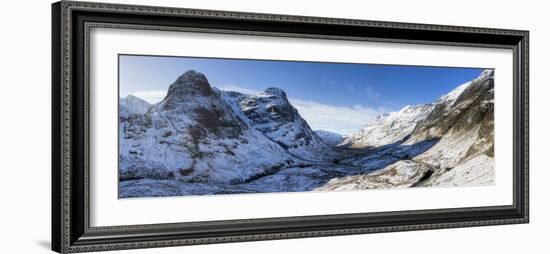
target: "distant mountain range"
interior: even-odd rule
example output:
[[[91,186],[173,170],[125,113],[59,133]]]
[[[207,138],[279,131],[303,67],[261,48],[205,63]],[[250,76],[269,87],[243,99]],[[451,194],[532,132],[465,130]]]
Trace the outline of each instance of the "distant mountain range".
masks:
[[[381,116],[358,132],[347,137],[321,130],[314,131],[289,102],[283,90],[273,87],[252,95],[223,91],[211,87],[206,77],[197,71],[186,71],[170,85],[166,96],[161,102],[151,105],[132,94],[119,100],[119,163],[120,197],[164,196],[322,190],[338,190],[424,186],[487,185],[494,181],[493,145],[494,91],[493,70],[486,70],[476,79],[460,86],[431,104],[408,106],[397,112]]]
[[[321,140],[327,144],[332,146],[336,146],[342,143],[347,137],[343,135],[336,133],[328,131],[322,130],[315,130],[315,133],[319,136]]]

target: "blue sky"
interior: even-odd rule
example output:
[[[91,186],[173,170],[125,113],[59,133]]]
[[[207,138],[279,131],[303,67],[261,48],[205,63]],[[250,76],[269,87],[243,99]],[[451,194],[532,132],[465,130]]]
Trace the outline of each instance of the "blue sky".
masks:
[[[232,90],[247,93],[254,93],[269,87],[279,87],[286,91],[292,104],[296,107],[313,129],[323,129],[348,135],[358,130],[379,114],[398,110],[405,106],[431,102],[460,85],[477,77],[484,70],[476,68],[459,68],[339,63],[300,62],[228,59],[122,55],[119,58],[120,97],[132,94],[154,103],[162,99],[171,83],[187,70],[193,69],[206,75],[211,85],[224,90]]]

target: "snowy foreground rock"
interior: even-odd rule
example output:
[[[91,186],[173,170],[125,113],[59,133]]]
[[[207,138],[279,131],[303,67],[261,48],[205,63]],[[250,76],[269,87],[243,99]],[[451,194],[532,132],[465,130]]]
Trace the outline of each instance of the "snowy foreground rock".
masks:
[[[352,136],[345,138],[321,130],[313,131],[288,100],[285,92],[278,88],[269,88],[254,95],[250,95],[213,89],[204,75],[195,71],[187,71],[171,84],[165,98],[153,106],[134,96],[129,96],[120,100],[119,127],[119,197],[138,197],[270,192],[348,190],[426,186],[465,186],[494,184],[493,138],[494,98],[493,70],[487,70],[475,80],[464,84],[432,103],[415,106],[408,106],[397,112],[382,116]]]

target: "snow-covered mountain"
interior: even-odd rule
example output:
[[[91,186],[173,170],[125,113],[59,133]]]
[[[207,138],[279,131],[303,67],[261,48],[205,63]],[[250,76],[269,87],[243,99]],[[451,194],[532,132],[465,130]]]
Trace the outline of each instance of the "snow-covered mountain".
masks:
[[[447,108],[441,109],[436,108],[426,119],[418,124],[407,143],[411,144],[419,140],[432,139],[436,138],[440,141],[429,150],[419,156],[418,160],[435,166],[437,170],[435,170],[432,178],[426,180],[425,185],[456,185],[483,184],[494,180],[494,70],[487,70],[471,83]]]
[[[160,102],[154,105],[144,114],[134,114],[126,118],[120,118],[120,181],[136,179],[166,179],[197,182],[212,182],[235,183],[244,182],[264,174],[275,172],[294,163],[292,156],[284,149],[255,128],[250,128],[221,96],[219,92],[212,89],[204,75],[194,71],[188,71],[183,74],[169,87],[166,97]],[[141,197],[146,194],[135,194]]]
[[[345,136],[343,136],[340,134],[328,131],[322,130],[315,130],[314,132],[316,133],[323,142],[331,146],[335,146],[340,144],[345,138]]]
[[[344,138],[336,134],[323,131],[313,131],[288,100],[285,92],[278,88],[270,88],[252,95],[219,90],[211,87],[206,77],[195,71],[186,71],[170,85],[165,98],[153,106],[134,96],[129,96],[120,100],[119,127],[119,172],[121,197],[161,196],[320,190],[345,190],[423,186],[486,185],[494,182],[493,136],[494,100],[493,70],[486,70],[476,79],[460,86],[431,103],[406,107],[397,112],[381,116],[354,135]]]
[[[328,158],[331,151],[330,147],[320,139],[318,135],[312,130],[305,120],[301,117],[296,109],[289,102],[286,94],[281,88],[271,87],[252,95],[246,95],[235,92],[223,92],[223,96],[234,109],[237,107],[236,111],[240,110],[244,115],[244,118],[250,125],[264,134],[271,140],[278,144],[291,154],[296,157],[306,160],[313,160],[318,161],[324,158]]]
[[[462,126],[456,126],[464,116],[466,112],[478,111],[494,104],[494,70],[487,70],[481,73],[479,77],[458,87],[446,95],[437,100],[433,109],[428,116],[420,121],[413,134],[408,141],[409,143],[415,141],[441,137],[451,128],[459,128]],[[481,119],[465,119],[469,124],[478,123]]]
[[[143,114],[147,112],[151,106],[150,104],[140,98],[137,97],[133,95],[127,95],[126,97],[122,98],[119,99],[119,111],[120,117],[121,117],[125,118],[132,114]]]
[[[354,148],[377,147],[400,143],[410,135],[416,126],[416,123],[424,119],[433,109],[434,105],[430,103],[416,106],[407,106],[397,112],[394,112],[387,115],[379,115],[376,120],[369,124],[363,129],[343,141],[340,145]]]
[[[412,122],[398,119],[397,123],[410,123],[414,127],[400,128],[407,130],[407,137],[393,147],[385,148],[378,153],[388,154],[396,161],[370,174],[343,177],[333,179],[317,190],[341,190],[383,188],[397,188],[419,186],[453,186],[486,185],[494,183],[494,88],[494,70],[486,70],[476,79],[458,87],[448,94],[443,96],[433,103],[430,110]],[[428,142],[429,146],[413,156],[408,152],[411,148]],[[383,124],[379,124],[372,132],[361,132],[366,134],[371,133],[378,135],[380,129],[392,131]],[[361,158],[356,160],[367,165],[373,161]]]
[[[341,145],[355,148],[374,147],[378,147],[386,145],[397,144],[408,139],[418,123],[424,121],[430,114],[437,120],[439,113],[443,110],[448,110],[455,102],[462,93],[470,86],[473,81],[469,81],[457,87],[448,93],[442,96],[434,102],[420,105],[409,105],[398,111],[383,115],[378,116],[374,121],[358,132],[352,135],[341,143]],[[487,76],[489,71],[482,73],[478,79]]]

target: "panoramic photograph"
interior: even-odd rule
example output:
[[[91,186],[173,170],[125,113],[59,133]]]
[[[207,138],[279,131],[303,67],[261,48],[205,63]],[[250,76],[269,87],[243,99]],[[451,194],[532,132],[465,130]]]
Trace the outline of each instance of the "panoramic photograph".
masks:
[[[361,191],[372,189],[490,186],[495,184],[494,141],[494,69],[294,61],[169,56],[119,55],[118,164],[119,198],[292,192]]]

